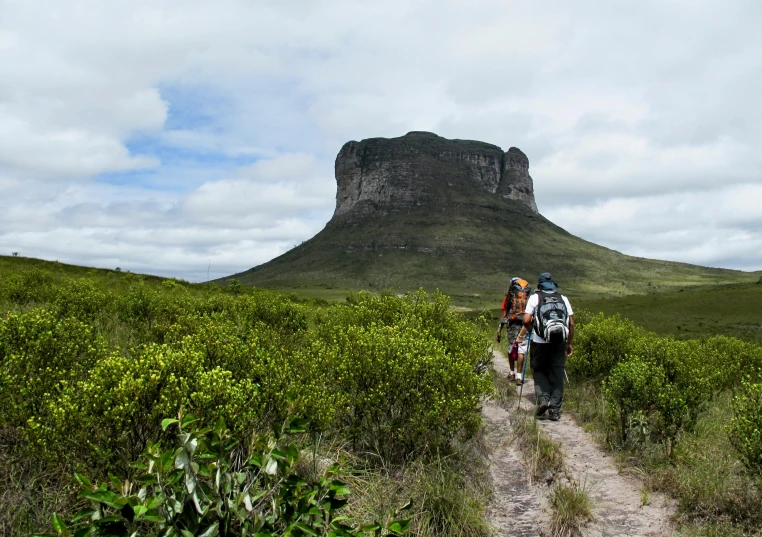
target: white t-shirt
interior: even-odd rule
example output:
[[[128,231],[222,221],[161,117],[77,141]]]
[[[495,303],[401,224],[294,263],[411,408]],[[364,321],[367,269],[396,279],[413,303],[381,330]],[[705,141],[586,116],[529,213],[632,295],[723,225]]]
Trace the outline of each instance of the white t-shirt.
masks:
[[[529,298],[525,309],[525,313],[534,316],[534,314],[539,302],[539,297],[537,293],[533,293]],[[561,296],[567,309],[569,317],[573,315],[573,311],[570,303],[566,296],[562,295]],[[545,343],[545,340],[537,334],[535,332],[533,328],[532,333],[532,340],[538,343]]]

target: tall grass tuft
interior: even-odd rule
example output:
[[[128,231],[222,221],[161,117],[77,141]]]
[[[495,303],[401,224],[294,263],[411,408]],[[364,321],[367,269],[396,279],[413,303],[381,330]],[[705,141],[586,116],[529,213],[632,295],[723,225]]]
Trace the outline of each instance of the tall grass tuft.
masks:
[[[569,537],[581,535],[583,526],[593,518],[591,501],[587,484],[581,484],[575,480],[568,483],[559,483],[554,486],[549,496],[549,502],[552,509],[550,529],[550,535],[557,537]]]
[[[551,483],[563,469],[563,457],[560,443],[556,442],[549,438],[547,434],[542,431],[533,417],[522,417],[516,423],[514,429],[515,437],[528,463],[531,477],[535,480],[544,480]]]

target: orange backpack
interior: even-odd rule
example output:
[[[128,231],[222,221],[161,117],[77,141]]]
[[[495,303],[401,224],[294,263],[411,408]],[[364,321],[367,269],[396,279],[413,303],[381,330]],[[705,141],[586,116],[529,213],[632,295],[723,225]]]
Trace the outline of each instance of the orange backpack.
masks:
[[[531,287],[527,281],[522,279],[517,279],[512,281],[508,292],[505,296],[502,304],[502,308],[506,316],[511,320],[515,320],[517,316],[524,313],[528,299],[531,293]]]

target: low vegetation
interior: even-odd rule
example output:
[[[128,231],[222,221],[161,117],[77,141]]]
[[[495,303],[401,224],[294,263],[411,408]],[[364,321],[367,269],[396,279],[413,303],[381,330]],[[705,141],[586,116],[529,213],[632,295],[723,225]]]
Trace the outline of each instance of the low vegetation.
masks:
[[[564,471],[563,458],[560,444],[552,440],[538,425],[534,417],[522,416],[515,422],[514,435],[529,467],[529,476],[535,482],[552,483]]]
[[[755,532],[762,522],[762,434],[762,346],[721,335],[688,340],[659,336],[617,316],[589,315],[581,312],[574,354],[566,363],[573,387],[567,390],[567,404],[590,429],[598,434],[605,445],[620,456],[624,463],[639,467],[650,489],[667,492],[678,500],[680,521],[686,531],[701,534],[745,535]]]
[[[585,485],[575,481],[561,482],[553,486],[548,499],[551,510],[551,520],[549,530],[549,535],[560,537],[570,537],[582,534],[582,529],[586,523],[593,519],[592,504],[589,492]]]
[[[121,523],[126,536],[139,527],[142,534],[181,532],[231,535],[288,528],[295,535],[345,531],[349,535],[412,532],[419,535],[454,535],[464,527],[455,520],[480,520],[486,493],[474,484],[480,466],[460,463],[480,432],[480,403],[493,387],[485,373],[492,355],[480,328],[451,310],[448,298],[440,294],[351,294],[344,303],[332,305],[239,286],[197,286],[114,271],[77,274],[58,264],[42,264],[9,274],[0,283],[0,488],[0,534],[27,535],[46,528],[65,535],[77,512],[86,509],[76,525]],[[290,424],[294,438],[282,445],[283,428],[272,430],[272,424]],[[321,499],[330,498],[331,509],[350,518],[336,523]],[[305,515],[297,519],[283,515],[298,502]],[[372,497],[377,486],[387,491],[383,503]],[[468,535],[485,535],[488,528],[477,525]],[[413,505],[399,517],[394,513],[411,499]],[[206,462],[193,461],[191,443]],[[166,419],[182,419],[187,431]]]
[[[465,320],[442,294],[354,294],[336,303],[244,287],[231,281],[227,288],[28,260],[1,258],[0,267],[0,534],[16,536],[51,530],[64,535],[89,528],[96,534],[181,534],[236,535],[248,531],[336,534],[490,535],[483,514],[489,491],[479,410],[483,397],[496,393],[488,374],[492,329]],[[678,500],[681,530],[688,535],[751,535],[762,523],[762,349],[746,328],[735,332],[722,323],[711,324],[688,306],[702,291],[687,291],[625,298],[634,323],[618,316],[588,314],[575,303],[579,330],[568,368],[571,381],[566,404],[606,446],[645,477],[644,504],[650,491],[664,491]],[[556,533],[574,534],[587,516],[585,487],[555,479],[563,467],[560,451],[529,419],[517,426],[535,478],[555,480],[551,495]],[[727,293],[712,296],[747,306],[720,318],[734,326],[755,326],[753,295],[762,285],[723,286]],[[497,398],[513,405],[515,387],[497,384]],[[712,304],[701,302],[700,312],[714,311]],[[672,327],[666,318],[684,314]]]
[[[612,315],[617,314],[634,322],[641,327],[662,336],[670,336],[676,339],[699,339],[713,335],[723,335],[762,345],[762,285],[757,282],[707,286],[687,286],[677,289],[656,292],[656,288],[646,294],[634,294],[627,296],[592,299],[588,296],[577,297],[573,302],[575,307]]]

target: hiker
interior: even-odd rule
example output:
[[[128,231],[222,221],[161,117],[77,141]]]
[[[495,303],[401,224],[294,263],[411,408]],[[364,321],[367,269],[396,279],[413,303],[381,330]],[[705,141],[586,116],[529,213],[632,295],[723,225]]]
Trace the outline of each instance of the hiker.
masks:
[[[517,369],[518,354],[517,350],[516,339],[523,325],[524,311],[532,288],[527,281],[514,276],[510,281],[507,292],[505,294],[501,307],[503,311],[503,315],[500,321],[496,337],[496,341],[500,343],[504,326],[506,326],[509,352],[508,356],[510,369],[508,375],[509,380],[520,381],[523,362],[523,358]]]
[[[574,323],[572,307],[567,297],[557,292],[558,287],[548,272],[540,274],[536,293],[530,297],[527,303],[524,316],[524,327],[531,332],[531,354],[530,365],[532,369],[535,386],[536,400],[536,417],[543,418],[547,412],[550,420],[558,421],[563,400],[566,358],[573,354]]]

